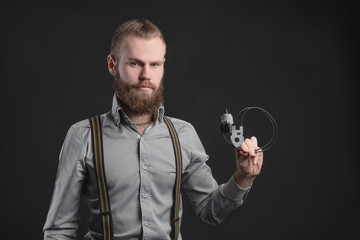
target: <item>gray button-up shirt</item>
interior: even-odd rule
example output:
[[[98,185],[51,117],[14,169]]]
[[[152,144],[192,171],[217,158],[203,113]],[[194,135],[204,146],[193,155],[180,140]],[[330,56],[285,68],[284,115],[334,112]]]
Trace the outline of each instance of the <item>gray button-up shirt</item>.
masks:
[[[122,110],[114,95],[112,110],[102,116],[105,170],[107,180],[113,219],[114,235],[116,240],[124,239],[128,240],[139,239],[169,240],[171,229],[171,209],[173,205],[173,191],[176,170],[172,143],[167,126],[163,120],[164,109],[162,105],[159,109],[157,121],[150,125],[143,135],[139,134],[136,127]],[[102,239],[101,220],[99,213],[99,200],[93,161],[93,156],[89,120],[84,120],[75,124],[69,129],[61,151],[53,196],[44,229],[44,239],[75,239],[79,220],[78,216],[81,194],[85,195],[90,212],[88,227],[92,239]],[[198,216],[204,221],[211,224],[219,223],[233,210],[242,204],[249,189],[242,189],[236,184],[233,175],[228,182],[219,186],[213,178],[210,167],[206,164],[208,157],[193,126],[187,122],[174,118],[169,118],[173,123],[179,137],[183,160],[183,168],[181,186],[182,193],[186,193]],[[182,205],[180,205],[180,223],[182,214]]]

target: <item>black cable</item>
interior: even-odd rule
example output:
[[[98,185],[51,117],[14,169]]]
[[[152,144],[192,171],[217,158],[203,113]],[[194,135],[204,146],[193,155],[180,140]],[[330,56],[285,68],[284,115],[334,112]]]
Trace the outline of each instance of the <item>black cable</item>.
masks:
[[[243,126],[243,121],[245,116],[248,111],[253,109],[257,109],[263,112],[269,119],[272,125],[272,136],[270,140],[263,146],[258,149],[255,150],[255,152],[262,152],[266,151],[272,147],[275,143],[278,136],[278,128],[277,124],[275,120],[271,115],[271,114],[264,109],[260,107],[247,107],[243,109],[237,114],[237,115],[234,122],[238,119],[239,116],[241,116],[240,126]],[[228,140],[225,136],[225,133],[223,133],[224,138],[228,144],[240,150],[242,149],[236,147],[231,143]]]

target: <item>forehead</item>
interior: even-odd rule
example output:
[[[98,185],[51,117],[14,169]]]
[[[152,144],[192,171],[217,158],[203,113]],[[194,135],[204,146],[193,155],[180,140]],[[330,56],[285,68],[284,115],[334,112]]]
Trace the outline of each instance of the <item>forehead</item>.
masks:
[[[137,58],[143,60],[162,60],[165,56],[166,48],[165,44],[162,39],[158,37],[147,39],[142,38],[134,35],[130,35],[125,38],[120,50],[121,51],[120,55],[127,58],[132,57]]]

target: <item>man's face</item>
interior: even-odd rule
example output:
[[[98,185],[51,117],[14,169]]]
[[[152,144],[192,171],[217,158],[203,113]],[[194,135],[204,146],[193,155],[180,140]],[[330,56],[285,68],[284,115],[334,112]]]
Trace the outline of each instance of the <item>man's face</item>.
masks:
[[[154,112],[162,102],[162,92],[163,88],[162,84],[162,80],[164,72],[164,67],[165,45],[160,38],[144,39],[130,34],[124,41],[121,47],[119,56],[114,67],[115,74],[114,87],[116,93],[121,103],[125,104],[132,112],[139,114],[149,114]]]

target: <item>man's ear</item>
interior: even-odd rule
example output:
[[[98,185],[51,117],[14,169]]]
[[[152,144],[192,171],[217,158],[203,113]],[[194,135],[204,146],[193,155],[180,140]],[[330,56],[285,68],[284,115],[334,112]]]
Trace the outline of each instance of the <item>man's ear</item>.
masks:
[[[116,73],[115,69],[116,65],[116,61],[115,57],[109,54],[107,57],[108,69],[111,75],[115,76]]]

